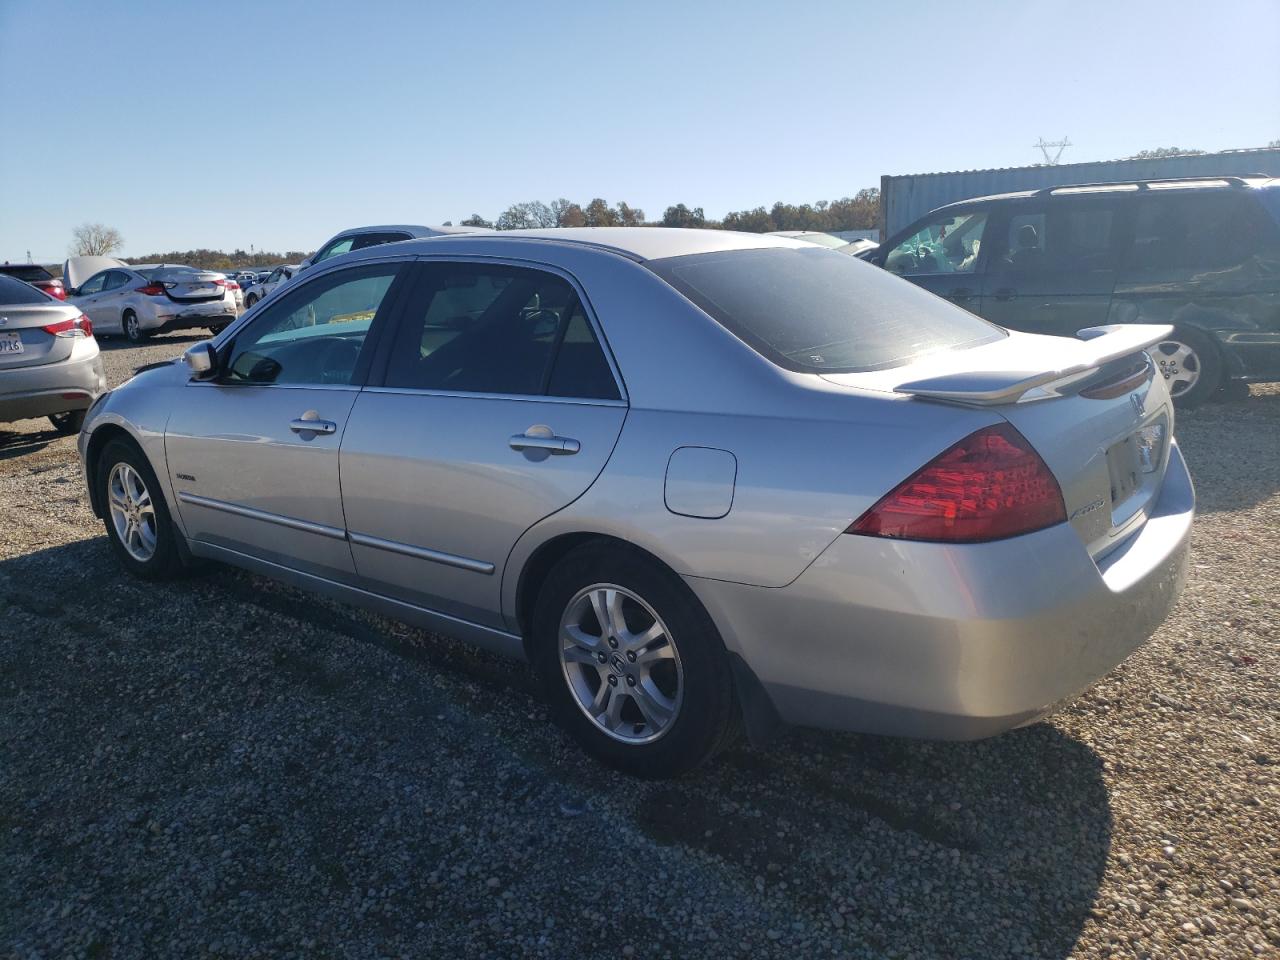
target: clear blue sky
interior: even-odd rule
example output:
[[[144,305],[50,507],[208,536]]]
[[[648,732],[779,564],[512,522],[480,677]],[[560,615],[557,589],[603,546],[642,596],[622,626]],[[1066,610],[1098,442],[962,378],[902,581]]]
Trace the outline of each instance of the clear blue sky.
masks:
[[[96,220],[120,229],[129,255],[195,247],[309,250],[344,226],[381,222],[440,223],[478,212],[491,219],[513,201],[623,199],[654,217],[676,201],[703,207],[710,216],[750,206],[837,198],[877,184],[882,174],[1017,165],[1036,161],[1035,140],[1071,136],[1066,161],[1116,158],[1161,145],[1217,149],[1264,145],[1280,135],[1280,2],[1122,2],[698,2],[237,3],[63,2],[59,0],[0,0],[0,85],[7,108],[0,154],[0,259],[62,260],[75,224]]]

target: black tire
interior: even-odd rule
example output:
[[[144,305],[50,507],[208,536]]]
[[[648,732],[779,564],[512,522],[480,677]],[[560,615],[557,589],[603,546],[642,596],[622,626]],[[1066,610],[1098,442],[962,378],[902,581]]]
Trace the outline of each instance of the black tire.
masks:
[[[122,316],[122,326],[124,330],[126,338],[132,343],[139,344],[148,339],[149,334],[141,328],[135,312],[131,310],[126,310]]]
[[[245,298],[244,304],[246,309],[251,308],[258,300],[258,296],[251,294]]]
[[[655,779],[679,776],[705,763],[734,740],[740,725],[728,656],[714,623],[688,587],[674,574],[635,549],[612,541],[587,544],[570,552],[550,571],[538,595],[531,627],[531,655],[558,720],[590,754],[609,766],[638,777]],[[676,713],[656,739],[644,743],[624,742],[613,737],[589,718],[571,688],[560,658],[560,624],[572,600],[588,587],[598,584],[613,584],[641,598],[661,618],[676,649],[683,675],[681,695]]]
[[[56,431],[61,434],[68,435],[78,434],[80,430],[86,415],[86,410],[75,410],[49,415],[48,418]]]
[[[148,580],[170,579],[184,573],[184,567],[177,543],[177,534],[155,474],[145,456],[134,442],[120,438],[109,442],[99,456],[95,473],[96,490],[104,512],[104,522],[111,547],[121,565],[134,576]],[[140,560],[131,554],[122,541],[113,521],[110,505],[109,479],[114,468],[120,464],[127,464],[138,474],[150,495],[154,510],[156,541],[154,553],[147,560]]]
[[[1191,327],[1176,327],[1170,338],[1152,347],[1150,353],[1164,377],[1176,406],[1187,409],[1197,407],[1213,396],[1218,390],[1223,380],[1223,361],[1218,346],[1208,334]],[[1195,373],[1194,382],[1181,388],[1188,373]],[[1183,348],[1190,351],[1184,355]]]

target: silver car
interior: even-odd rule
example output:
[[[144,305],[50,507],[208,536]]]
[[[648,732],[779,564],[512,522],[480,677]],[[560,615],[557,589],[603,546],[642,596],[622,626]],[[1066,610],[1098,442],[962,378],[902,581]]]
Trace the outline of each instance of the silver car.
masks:
[[[244,308],[250,308],[271,294],[277,288],[289,282],[299,269],[298,265],[282,265],[276,267],[268,273],[260,280],[256,279],[244,292]]]
[[[58,432],[73,433],[79,431],[87,409],[107,389],[103,366],[90,321],[74,305],[69,305],[20,280],[0,274],[0,422],[47,416]]]
[[[122,334],[135,343],[156,334],[178,329],[204,328],[216,333],[235,320],[239,313],[238,286],[230,284],[223,274],[182,265],[148,264],[129,265],[119,261],[113,266],[97,270],[79,283],[73,260],[68,260],[67,274],[75,285],[67,291],[67,302],[79,307],[90,319],[101,335]]]
[[[851,257],[789,239],[727,232],[653,229],[551,230],[440,238],[368,249],[325,262],[174,363],[140,374],[92,410],[79,444],[93,505],[123,566],[142,577],[168,577],[193,558],[218,559],[534,662],[563,723],[598,758],[644,777],[680,774],[714,755],[742,725],[757,737],[779,722],[937,738],[980,738],[1031,722],[1090,685],[1145,641],[1170,610],[1184,582],[1194,498],[1164,383],[1143,349],[1165,332],[1152,327],[1095,328],[1074,339],[1010,333]]]

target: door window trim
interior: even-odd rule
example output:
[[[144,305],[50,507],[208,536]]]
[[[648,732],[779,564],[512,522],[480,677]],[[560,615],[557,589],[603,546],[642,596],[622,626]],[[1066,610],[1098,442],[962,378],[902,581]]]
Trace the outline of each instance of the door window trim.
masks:
[[[358,271],[371,266],[398,265],[398,269],[379,309],[385,305],[386,314],[381,325],[376,321],[371,324],[350,384],[229,383],[218,378],[189,380],[188,386],[314,390],[359,391],[368,384],[378,350],[387,330],[396,330],[398,313],[403,307],[403,291],[409,287],[407,266],[411,264],[414,258],[402,255],[364,259],[354,263],[337,264],[312,271],[266,309],[243,313],[215,343],[221,365],[226,363],[239,336],[268,311],[285,302],[284,297],[292,297],[316,282],[343,271]]]
[[[504,266],[536,270],[553,275],[566,281],[574,292],[608,365],[619,393],[619,399],[565,397],[549,394],[522,394],[464,391],[407,387],[390,387],[385,384],[391,351],[401,324],[405,321],[404,308],[425,281],[426,270],[419,272],[411,285],[407,282],[395,316],[390,316],[374,353],[368,377],[363,389],[376,393],[472,398],[488,400],[515,400],[629,408],[629,398],[619,366],[582,284],[568,271],[556,265],[522,258],[474,255],[438,254],[421,254],[412,258],[413,262],[424,264],[473,264],[481,266]],[[552,370],[556,358],[552,358]]]

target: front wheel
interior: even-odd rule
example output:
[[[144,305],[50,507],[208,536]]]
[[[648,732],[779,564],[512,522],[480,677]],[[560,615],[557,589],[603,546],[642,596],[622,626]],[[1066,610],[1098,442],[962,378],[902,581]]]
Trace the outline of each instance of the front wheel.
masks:
[[[252,308],[259,298],[255,295],[251,294],[245,298],[244,304],[246,309]]]
[[[135,312],[131,310],[125,312],[122,319],[124,331],[127,338],[130,342],[137,344],[141,343],[147,338],[148,334],[141,328],[139,320]]]
[[[131,573],[143,579],[166,579],[178,575],[183,569],[173,524],[155,474],[143,453],[134,443],[121,439],[109,441],[99,458],[96,471],[98,499],[105,509],[104,520],[112,549],[120,563]]]
[[[1200,405],[1217,391],[1222,378],[1222,360],[1216,345],[1209,336],[1193,328],[1177,327],[1170,338],[1154,346],[1150,352],[1165,379],[1171,397],[1177,406],[1188,408]]]
[[[632,548],[611,544],[590,544],[572,551],[550,573],[538,596],[532,626],[532,659],[560,721],[588,752],[610,766],[642,778],[662,778],[680,775],[704,763],[731,742],[739,724],[728,656],[713,622],[685,584],[671,572]]]

